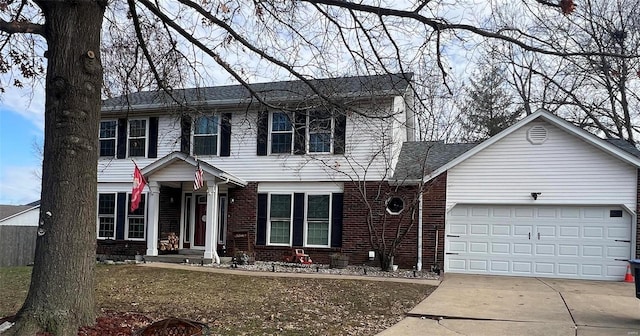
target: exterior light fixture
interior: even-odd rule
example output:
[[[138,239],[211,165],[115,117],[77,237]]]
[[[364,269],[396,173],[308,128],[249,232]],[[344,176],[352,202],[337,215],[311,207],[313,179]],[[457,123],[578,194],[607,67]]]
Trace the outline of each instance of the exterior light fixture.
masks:
[[[370,261],[373,261],[375,258],[375,251],[369,251],[368,253],[368,257]]]
[[[537,200],[538,196],[542,195],[541,194],[541,192],[533,192],[530,194],[533,199],[533,200]]]

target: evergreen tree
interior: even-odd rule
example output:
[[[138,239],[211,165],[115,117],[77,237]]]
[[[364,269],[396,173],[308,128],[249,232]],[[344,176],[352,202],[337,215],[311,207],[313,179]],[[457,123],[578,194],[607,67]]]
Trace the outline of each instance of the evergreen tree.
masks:
[[[485,140],[497,134],[517,121],[522,113],[522,109],[515,107],[512,96],[505,88],[506,81],[503,76],[503,71],[500,67],[493,65],[489,65],[479,69],[479,76],[471,76],[470,83],[466,88],[467,99],[466,97],[461,108],[461,118],[462,136],[463,140],[471,142]]]

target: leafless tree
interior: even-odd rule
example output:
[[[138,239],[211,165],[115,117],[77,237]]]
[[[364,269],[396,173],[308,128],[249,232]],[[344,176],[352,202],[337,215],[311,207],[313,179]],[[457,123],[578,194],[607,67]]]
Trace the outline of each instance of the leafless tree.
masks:
[[[226,0],[181,0],[157,2],[149,0],[56,0],[0,0],[0,72],[14,75],[2,78],[1,86],[24,84],[10,80],[17,78],[33,79],[45,75],[45,134],[40,226],[31,284],[27,298],[9,335],[32,335],[39,331],[48,331],[58,335],[75,335],[78,326],[94,323],[94,289],[97,137],[103,79],[103,46],[117,46],[117,38],[108,36],[110,19],[125,17],[135,33],[137,45],[130,48],[134,55],[122,70],[133,64],[153,75],[156,87],[171,92],[167,79],[175,74],[167,71],[174,63],[158,64],[164,54],[172,54],[171,60],[179,67],[188,60],[189,66],[180,71],[178,82],[204,86],[229,78],[241,84],[264,78],[291,78],[303,81],[318,97],[332,103],[332,99],[313,87],[311,78],[328,76],[409,72],[420,61],[430,60],[440,71],[438,82],[447,88],[449,72],[445,58],[452,52],[446,48],[456,42],[478,37],[503,40],[522,50],[559,57],[583,57],[603,64],[602,59],[613,60],[622,53],[629,59],[634,51],[626,49],[628,37],[623,37],[625,44],[612,42],[608,48],[601,48],[596,44],[562,44],[554,39],[545,40],[527,32],[526,27],[512,27],[508,30],[492,28],[466,19],[465,15],[445,15],[472,6],[462,1],[377,1],[357,2],[329,0],[272,1]],[[525,0],[531,16],[547,13],[559,17],[561,4],[565,13],[571,12],[570,1]],[[108,80],[110,92],[151,85],[145,77],[115,85]],[[576,20],[565,22],[573,31],[580,32],[586,22]],[[252,92],[259,103],[269,105],[262,95]]]

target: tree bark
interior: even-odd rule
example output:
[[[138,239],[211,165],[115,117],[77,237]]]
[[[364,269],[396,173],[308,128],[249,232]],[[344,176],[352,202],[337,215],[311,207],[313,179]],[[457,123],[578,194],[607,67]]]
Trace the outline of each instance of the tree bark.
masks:
[[[18,313],[16,324],[8,333],[18,335],[33,335],[38,331],[46,331],[58,335],[77,335],[78,326],[93,324],[96,316],[94,298],[94,270],[95,266],[98,137],[99,114],[101,103],[102,68],[99,55],[100,45],[100,34],[106,2],[93,0],[53,1],[35,1],[42,9],[45,19],[45,36],[48,45],[47,58],[44,153],[39,229],[36,245],[35,261],[28,295],[22,308]]]

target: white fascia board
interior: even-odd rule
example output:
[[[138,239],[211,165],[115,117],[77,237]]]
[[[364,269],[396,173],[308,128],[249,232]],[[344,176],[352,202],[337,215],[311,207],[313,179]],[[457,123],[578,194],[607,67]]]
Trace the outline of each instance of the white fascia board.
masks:
[[[543,109],[538,109],[536,112],[524,118],[515,124],[507,128],[498,134],[480,144],[429,174],[422,179],[426,182],[448,170],[509,135],[537,118],[541,118],[550,123],[585,141],[623,161],[636,167],[640,167],[640,159],[634,156],[596,136]]]

